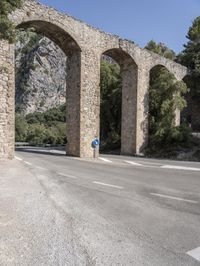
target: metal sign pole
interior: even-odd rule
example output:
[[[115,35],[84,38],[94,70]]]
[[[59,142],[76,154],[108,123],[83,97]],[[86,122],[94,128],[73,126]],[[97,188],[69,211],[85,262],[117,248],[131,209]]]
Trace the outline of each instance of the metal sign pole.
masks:
[[[97,145],[94,149],[94,158],[98,158],[98,152],[99,150]]]

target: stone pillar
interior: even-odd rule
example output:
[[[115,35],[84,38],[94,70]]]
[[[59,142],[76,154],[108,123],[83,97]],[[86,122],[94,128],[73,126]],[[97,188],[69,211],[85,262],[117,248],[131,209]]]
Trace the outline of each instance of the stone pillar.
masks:
[[[181,113],[179,109],[177,108],[175,112],[175,126],[180,126],[181,118]],[[183,81],[183,79],[185,75],[186,74],[181,72],[179,73],[174,73],[174,75],[178,82],[179,81]]]
[[[67,148],[67,155],[82,157],[93,157],[93,149],[91,145],[92,141],[95,137],[99,137],[99,124],[100,90],[99,86],[100,78],[100,61],[99,57],[94,54],[93,51],[84,51],[80,52],[76,52],[68,55],[67,64],[67,95],[66,99],[67,113],[67,137],[68,141]]]
[[[81,103],[81,134],[80,139],[81,157],[94,157],[94,151],[92,147],[92,142],[95,138],[99,138],[100,132],[99,127],[100,129],[100,55],[95,51],[91,50],[87,50],[82,52],[82,72],[81,70],[82,75],[81,82],[82,80]],[[96,157],[99,155],[97,150]]]
[[[148,131],[149,101],[149,83],[150,75],[149,70],[146,69],[142,67],[139,67],[138,73],[138,77],[137,98],[137,110],[136,137],[136,154],[138,155],[142,155],[143,153],[143,149],[147,146],[148,140]]]
[[[126,59],[126,61],[121,65],[122,87],[122,116],[121,139],[121,154],[126,155],[134,155],[136,152],[136,123],[137,101],[137,95],[138,75],[137,71],[138,72],[136,64],[134,63],[132,59]]]
[[[0,40],[0,159],[12,159],[14,156],[15,133],[14,126],[15,102],[15,97],[14,88],[15,84],[14,67],[14,46],[9,44],[8,41]]]
[[[67,135],[67,139],[66,154],[71,156],[75,156],[79,157],[80,155],[80,108],[81,86],[81,53],[79,52],[73,52],[75,53],[68,54],[67,57],[67,65],[66,70],[67,74],[66,89],[66,119]]]

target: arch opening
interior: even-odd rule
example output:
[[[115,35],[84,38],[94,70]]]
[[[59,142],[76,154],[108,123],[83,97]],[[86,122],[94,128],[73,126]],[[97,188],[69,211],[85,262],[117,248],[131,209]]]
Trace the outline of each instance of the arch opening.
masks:
[[[80,47],[73,37],[65,31],[56,25],[52,23],[44,21],[37,20],[33,20],[31,21],[24,22],[15,27],[18,29],[22,29],[26,30],[32,28],[36,33],[41,34],[48,38],[56,44],[64,51],[66,55],[69,53],[77,51],[81,51]]]
[[[187,89],[184,83],[176,79],[175,75],[170,72],[165,66],[161,65],[157,65],[150,70],[149,104],[149,142],[148,146],[151,152],[159,152],[160,150],[172,147],[174,145],[183,145],[183,135],[186,139],[186,135],[187,128],[180,128],[180,110],[185,106],[185,102],[182,96],[186,91]]]
[[[190,75],[186,75],[183,79],[188,88],[188,91],[184,96],[185,101],[186,99],[187,105],[183,110],[181,113],[181,123],[187,123],[191,129],[193,133],[199,133],[200,131],[200,114],[199,116],[200,110],[198,98],[194,90],[194,86],[192,77]]]
[[[136,153],[136,121],[137,99],[137,82],[138,68],[132,57],[121,49],[112,49],[103,53],[101,67],[101,96],[100,119],[100,132],[102,147],[101,145],[102,152],[112,152],[112,153],[132,155]]]
[[[20,142],[28,142],[34,144],[62,145],[67,143],[66,153],[70,155],[80,156],[80,99],[81,73],[81,49],[75,40],[67,33],[54,24],[42,21],[30,21],[18,25],[17,30],[25,32],[29,32],[33,29],[31,39],[26,36],[24,46],[16,57],[16,66],[18,63],[18,68],[16,72],[16,111],[20,116],[16,115],[16,137],[20,136],[17,131],[23,128],[18,124],[20,123],[24,125],[24,129],[29,130],[27,138]],[[26,105],[20,113],[20,107],[19,98]],[[22,72],[28,68],[28,73]],[[26,101],[27,97],[29,100],[28,104]]]

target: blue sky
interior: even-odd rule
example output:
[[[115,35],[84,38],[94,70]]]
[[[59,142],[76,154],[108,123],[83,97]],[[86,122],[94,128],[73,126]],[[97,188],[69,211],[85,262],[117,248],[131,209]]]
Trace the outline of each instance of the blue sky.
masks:
[[[163,42],[172,49],[178,52],[183,49],[183,45],[186,41],[186,37],[189,26],[191,26],[193,20],[198,16],[200,16],[200,0],[40,0],[40,2],[51,6],[58,10],[69,14],[84,21],[92,26],[99,28],[107,32],[115,34],[127,39],[133,40],[143,48],[147,42],[152,39],[158,42]]]

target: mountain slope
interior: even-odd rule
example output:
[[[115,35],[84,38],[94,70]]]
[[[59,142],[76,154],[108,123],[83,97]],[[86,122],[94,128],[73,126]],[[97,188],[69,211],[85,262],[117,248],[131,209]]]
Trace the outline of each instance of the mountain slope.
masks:
[[[22,32],[19,33],[15,51],[16,53],[16,111],[25,114],[32,113],[36,111],[43,112],[50,108],[59,106],[65,103],[66,74],[66,57],[59,47],[55,45],[52,41],[33,32]]]

